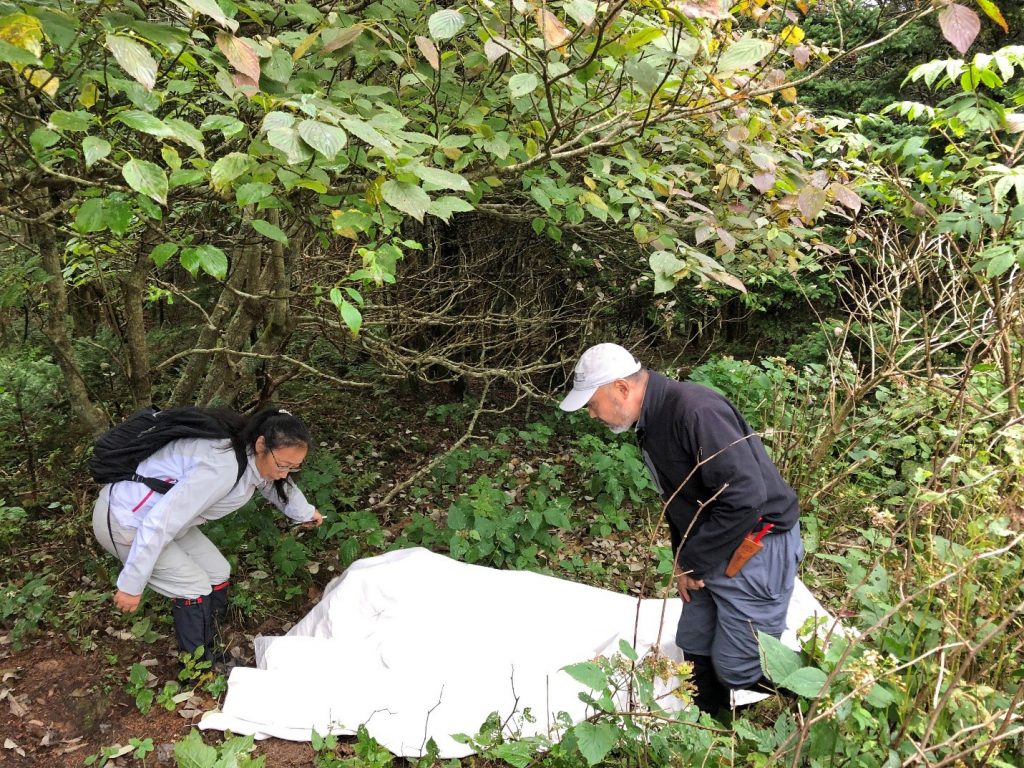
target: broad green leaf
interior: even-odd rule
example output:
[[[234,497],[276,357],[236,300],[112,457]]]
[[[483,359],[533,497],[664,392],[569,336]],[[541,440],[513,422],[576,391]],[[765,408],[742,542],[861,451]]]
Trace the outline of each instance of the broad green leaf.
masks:
[[[153,89],[155,85],[157,72],[157,63],[146,46],[131,38],[113,34],[106,34],[106,46],[111,52],[122,69],[149,91]]]
[[[302,141],[297,131],[293,129],[274,128],[267,131],[267,142],[284,153],[289,164],[298,165],[308,162],[313,155]]]
[[[734,43],[726,50],[718,61],[718,73],[729,73],[744,69],[749,69],[758,63],[772,52],[773,46],[770,42],[761,39],[746,37]]]
[[[133,158],[122,167],[122,175],[132,189],[162,204],[166,204],[168,187],[167,177],[159,167],[151,162]]]
[[[388,180],[381,186],[381,193],[384,200],[390,205],[399,210],[412,216],[419,221],[422,221],[424,215],[427,211],[431,201],[426,192],[419,185],[393,180]]]
[[[600,764],[615,745],[621,732],[614,724],[606,722],[591,723],[586,721],[576,725],[573,729],[579,750],[590,766]]]
[[[164,122],[167,127],[172,130],[172,138],[184,144],[192,149],[201,157],[205,157],[205,146],[201,132],[189,123],[179,118],[167,118]]]
[[[35,154],[39,155],[45,150],[55,145],[61,141],[61,135],[46,128],[37,128],[29,135],[29,142]]]
[[[74,112],[62,111],[57,111],[51,114],[48,123],[50,127],[61,131],[72,132],[86,132],[95,118],[88,112],[79,110]]]
[[[589,661],[574,664],[563,667],[562,670],[568,674],[574,679],[583,684],[592,690],[599,693],[604,691],[608,687],[609,683],[608,676],[602,668],[594,662]]]
[[[287,112],[277,111],[272,111],[265,114],[261,124],[262,131],[269,131],[275,129],[290,129],[294,127],[295,121],[295,117],[291,114]]]
[[[108,156],[111,150],[111,146],[109,142],[101,138],[90,136],[83,140],[82,145],[86,168],[89,168],[98,161]]]
[[[995,278],[1000,276],[1008,270],[1013,265],[1016,260],[1016,255],[1012,247],[1005,244],[1001,244],[992,249],[995,252],[988,261],[986,268],[986,274],[988,278]]]
[[[498,744],[488,749],[487,754],[489,758],[495,758],[516,768],[525,768],[536,763],[539,751],[539,746],[531,740],[525,739],[518,739]]]
[[[238,27],[238,22],[228,18],[215,0],[182,0],[185,4],[199,14],[207,16],[223,27],[235,32]]]
[[[161,120],[152,114],[139,110],[127,110],[117,115],[116,120],[138,131],[161,138],[173,137],[174,131]]]
[[[79,207],[74,222],[74,228],[78,231],[84,233],[99,232],[107,228],[106,215],[103,198],[91,198],[82,203]]]
[[[195,169],[183,169],[172,172],[169,182],[171,188],[182,186],[194,185],[206,179],[205,171]]]
[[[163,243],[154,247],[151,252],[150,256],[156,266],[161,267],[177,252],[178,246],[173,243]]]
[[[619,644],[619,651],[629,660],[634,662],[638,660],[638,654],[631,644],[624,639],[620,639]]]
[[[229,139],[241,132],[245,129],[244,124],[236,118],[231,116],[214,114],[209,116],[204,119],[200,127],[200,131],[215,130],[220,130],[225,139]]]
[[[206,244],[183,249],[179,260],[183,267],[194,275],[201,269],[208,274],[217,279],[222,279],[226,276],[227,268],[227,258],[223,251],[215,246]]]
[[[360,312],[356,307],[346,300],[342,300],[338,307],[342,319],[349,328],[353,336],[357,336],[360,330],[362,323],[362,316]]]
[[[114,234],[121,235],[125,234],[129,229],[133,215],[132,207],[120,200],[113,200],[109,199],[105,201],[105,215],[107,224],[109,228]]]
[[[277,82],[284,83],[288,83],[291,77],[294,64],[290,55],[284,50],[280,48],[275,48],[270,57],[262,65],[263,73],[266,77]]]
[[[36,58],[42,55],[43,30],[39,20],[32,16],[22,13],[11,13],[0,18],[0,40],[16,47],[32,53]]]
[[[19,69],[25,67],[38,66],[42,65],[40,59],[32,52],[11,44],[5,40],[0,40],[0,62],[8,63]]]
[[[396,153],[395,145],[372,126],[366,122],[354,117],[347,117],[342,120],[343,127],[351,134],[384,153],[388,157],[394,157]]]
[[[471,191],[471,185],[462,175],[442,169],[429,166],[417,165],[412,169],[416,176],[422,180],[438,188],[459,191]]]
[[[664,29],[652,26],[642,30],[632,35],[626,40],[625,45],[626,49],[631,52],[635,52],[650,43],[664,36]]]
[[[161,156],[167,166],[173,171],[180,170],[182,163],[179,153],[172,147],[164,145],[166,146],[161,147]]]
[[[782,644],[780,640],[759,630],[758,637],[762,666],[766,675],[770,680],[779,684],[802,667],[799,654]]]
[[[211,169],[210,178],[212,187],[218,192],[222,192],[229,188],[232,181],[249,172],[257,165],[257,161],[250,155],[237,152],[232,152],[217,160]]]
[[[783,687],[803,697],[812,698],[819,696],[828,676],[823,670],[813,667],[801,667],[785,677],[779,684]]]
[[[187,736],[174,744],[174,757],[176,764],[179,768],[214,768],[218,761],[218,753],[215,747],[205,744],[198,729],[192,729]]]
[[[443,9],[433,13],[428,20],[428,27],[431,37],[435,40],[444,40],[452,38],[459,33],[465,24],[465,18],[460,12],[454,9]]]
[[[263,219],[253,219],[249,222],[255,230],[266,237],[277,242],[287,245],[289,241],[287,235],[277,226]]]
[[[511,77],[509,81],[509,91],[512,98],[518,98],[531,92],[537,88],[540,84],[538,77],[532,73],[519,73]]]
[[[474,211],[474,206],[464,199],[451,196],[444,196],[432,200],[427,210],[428,213],[442,219],[447,223],[454,213]]]
[[[236,200],[239,206],[243,206],[258,202],[263,199],[269,196],[273,193],[273,189],[271,185],[263,182],[251,182],[240,185],[236,190]]]
[[[340,150],[344,147],[348,137],[342,128],[313,120],[305,119],[298,124],[298,132],[301,138],[310,146],[329,160],[333,160]]]

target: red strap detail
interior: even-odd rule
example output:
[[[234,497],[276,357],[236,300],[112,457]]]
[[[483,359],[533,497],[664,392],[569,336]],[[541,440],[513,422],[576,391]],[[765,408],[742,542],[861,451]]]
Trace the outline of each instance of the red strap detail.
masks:
[[[131,511],[133,513],[137,512],[149,499],[153,494],[154,492],[151,488],[149,491]],[[173,478],[164,478],[165,482],[168,482],[173,484],[177,482],[177,480]]]
[[[195,604],[203,604],[203,597],[199,597],[195,599],[184,599],[184,605],[189,606]]]
[[[767,523],[760,532],[758,532],[754,538],[754,541],[759,543],[764,536],[773,528],[775,524]]]
[[[226,588],[230,585],[230,580],[226,580],[219,584],[211,586],[213,591],[218,591]]]

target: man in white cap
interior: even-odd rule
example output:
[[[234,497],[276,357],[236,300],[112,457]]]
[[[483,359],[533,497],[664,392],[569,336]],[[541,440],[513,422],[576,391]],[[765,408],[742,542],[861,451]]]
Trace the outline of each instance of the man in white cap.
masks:
[[[574,387],[559,406],[567,412],[586,407],[590,415],[618,433],[635,426],[638,446],[658,493],[665,502],[679,593],[685,602],[675,641],[693,665],[697,707],[712,714],[730,708],[730,688],[774,689],[761,670],[757,632],[761,630],[778,638],[783,631],[798,564],[804,554],[799,533],[799,512],[796,493],[785,483],[760,440],[729,400],[711,389],[695,383],[674,381],[643,367],[624,347],[606,342],[587,349],[575,367]]]

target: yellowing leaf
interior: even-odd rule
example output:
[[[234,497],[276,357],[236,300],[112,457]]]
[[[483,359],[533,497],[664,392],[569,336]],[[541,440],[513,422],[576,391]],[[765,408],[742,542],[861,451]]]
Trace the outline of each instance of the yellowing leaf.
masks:
[[[95,105],[98,99],[98,89],[95,83],[91,82],[87,82],[83,87],[78,97],[79,104],[88,109]]]
[[[536,13],[536,23],[545,41],[550,48],[561,48],[572,38],[572,34],[558,19],[553,13],[545,8],[539,8]]]
[[[32,53],[38,57],[42,54],[43,31],[39,21],[35,17],[22,13],[13,13],[0,18],[0,40]]]
[[[796,45],[802,42],[805,38],[805,34],[801,27],[794,25],[789,25],[780,32],[780,37],[783,43],[787,45]]]
[[[1004,33],[1009,34],[1009,29],[1006,21],[997,5],[991,0],[977,0],[978,5],[988,17],[996,23],[1003,29]]]
[[[790,87],[783,88],[780,92],[782,98],[791,103],[795,103],[797,100],[797,91],[795,87],[790,86]]]
[[[596,190],[597,185],[595,181],[590,177],[584,174],[583,180],[585,185],[592,191]]]
[[[319,29],[306,36],[294,50],[292,56],[293,61],[296,61],[306,54],[316,42],[320,34],[320,30]]]
[[[55,96],[59,86],[59,79],[47,70],[43,69],[37,69],[25,72],[25,76],[32,85],[41,90],[51,97]]]

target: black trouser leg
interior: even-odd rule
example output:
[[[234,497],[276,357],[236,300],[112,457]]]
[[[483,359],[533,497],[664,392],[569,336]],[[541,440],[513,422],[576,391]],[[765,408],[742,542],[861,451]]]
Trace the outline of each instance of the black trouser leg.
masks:
[[[213,630],[218,639],[221,639],[221,627],[225,622],[228,606],[228,594],[229,581],[224,581],[223,583],[213,586],[210,597],[211,603],[211,614],[213,622]]]
[[[182,652],[194,653],[196,649],[202,646],[206,654],[210,653],[213,639],[213,624],[211,616],[211,603],[210,594],[195,599],[175,598],[172,602],[172,614],[176,636],[179,648]]]
[[[701,711],[714,715],[723,710],[729,710],[731,702],[730,691],[718,678],[713,666],[711,656],[706,656],[686,654],[685,658],[693,664],[693,673],[692,678],[697,690],[694,702]]]

